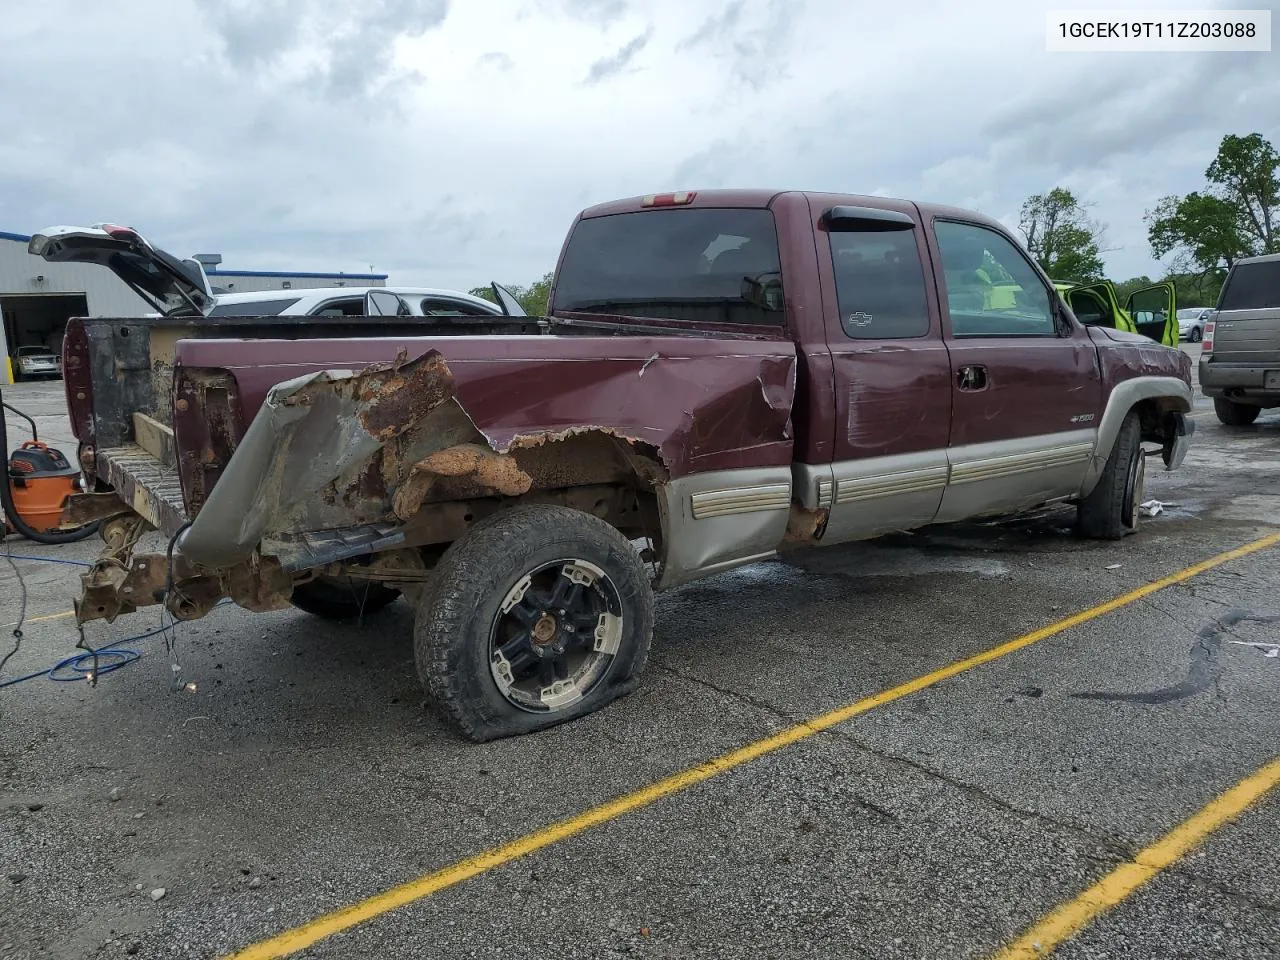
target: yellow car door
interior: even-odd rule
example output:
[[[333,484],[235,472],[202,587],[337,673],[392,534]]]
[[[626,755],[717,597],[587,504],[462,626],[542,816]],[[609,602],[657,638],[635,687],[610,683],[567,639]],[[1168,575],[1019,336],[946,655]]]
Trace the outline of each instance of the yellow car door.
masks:
[[[1176,348],[1179,344],[1179,332],[1176,317],[1176,290],[1173,282],[1164,282],[1134,291],[1127,300],[1125,310],[1135,331],[1167,346]]]

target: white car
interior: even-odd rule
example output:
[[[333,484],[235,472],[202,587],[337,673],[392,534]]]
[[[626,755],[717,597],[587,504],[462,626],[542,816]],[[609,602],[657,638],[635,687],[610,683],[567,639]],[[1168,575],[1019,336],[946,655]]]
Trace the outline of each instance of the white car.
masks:
[[[1210,308],[1198,307],[1178,308],[1176,315],[1179,327],[1179,333],[1180,339],[1192,342],[1200,342],[1203,337],[1205,324],[1214,311]]]
[[[57,377],[61,375],[61,357],[54,353],[49,348],[42,346],[19,346],[15,354],[16,363],[14,372],[18,378],[24,380],[39,377]]]
[[[320,287],[262,291],[215,295],[215,302],[207,316],[362,316],[369,315],[422,317],[525,316],[519,304],[499,286],[494,293],[500,300],[505,293],[510,300],[505,309],[497,303],[463,292],[444,289],[404,287]]]

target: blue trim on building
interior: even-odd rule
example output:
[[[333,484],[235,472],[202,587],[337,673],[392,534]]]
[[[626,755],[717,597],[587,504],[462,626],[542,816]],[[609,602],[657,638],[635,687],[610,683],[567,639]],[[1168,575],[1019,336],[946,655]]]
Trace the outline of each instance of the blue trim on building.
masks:
[[[31,240],[30,236],[0,231],[0,239],[13,241],[27,243]]]
[[[205,271],[207,276],[280,278],[370,280],[388,280],[389,274],[375,274],[312,272],[269,271],[230,271],[214,269]]]

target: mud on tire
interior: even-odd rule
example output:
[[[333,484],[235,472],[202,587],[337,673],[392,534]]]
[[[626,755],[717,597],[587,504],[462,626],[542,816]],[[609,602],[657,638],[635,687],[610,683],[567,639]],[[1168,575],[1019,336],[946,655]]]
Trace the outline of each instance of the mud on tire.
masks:
[[[634,689],[648,656],[653,626],[652,589],[642,561],[630,542],[606,522],[578,510],[548,505],[528,505],[501,512],[482,521],[448,549],[435,569],[430,589],[422,595],[415,628],[415,656],[420,678],[435,709],[472,741],[483,741],[536,731],[591,713]]]
[[[1082,536],[1097,539],[1119,539],[1136,531],[1139,520],[1139,505],[1142,499],[1145,479],[1145,455],[1142,448],[1140,420],[1136,411],[1131,411],[1125,418],[1100,478],[1091,493],[1081,501],[1078,507],[1077,528]]]

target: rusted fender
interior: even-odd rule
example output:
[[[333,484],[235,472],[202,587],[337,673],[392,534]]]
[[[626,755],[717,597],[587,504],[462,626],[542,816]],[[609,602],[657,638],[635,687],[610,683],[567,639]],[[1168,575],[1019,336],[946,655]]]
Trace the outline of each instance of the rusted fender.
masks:
[[[361,521],[344,509],[326,511],[323,493],[336,479],[367,463],[383,446],[413,426],[429,422],[432,414],[453,399],[454,383],[447,366],[438,351],[430,351],[415,361],[374,365],[362,371],[326,370],[294,378],[272,388],[204,505],[181,541],[181,553],[196,563],[212,569],[228,567],[250,555],[266,532],[319,530]]]

